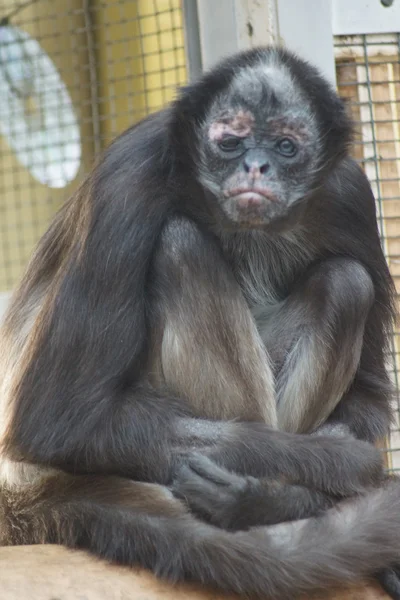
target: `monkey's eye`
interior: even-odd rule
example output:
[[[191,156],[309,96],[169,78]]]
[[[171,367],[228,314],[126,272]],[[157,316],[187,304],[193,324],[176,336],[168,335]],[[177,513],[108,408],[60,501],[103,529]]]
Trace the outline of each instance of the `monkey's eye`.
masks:
[[[226,152],[236,151],[240,148],[242,144],[242,140],[239,138],[231,136],[232,137],[226,137],[219,141],[218,145],[220,149]]]
[[[293,142],[288,138],[283,138],[279,140],[277,144],[277,148],[280,154],[287,157],[293,157],[297,152],[297,148]]]

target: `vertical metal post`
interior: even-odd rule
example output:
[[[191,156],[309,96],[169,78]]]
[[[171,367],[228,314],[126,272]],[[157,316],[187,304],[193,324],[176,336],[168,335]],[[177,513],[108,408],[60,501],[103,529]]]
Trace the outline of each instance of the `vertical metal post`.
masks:
[[[192,81],[198,78],[202,72],[203,68],[202,63],[201,47],[199,31],[199,23],[197,5],[197,0],[183,0],[182,5],[184,20],[185,49],[186,53],[186,61],[189,80]]]
[[[198,26],[201,58],[203,68],[207,69],[223,57],[243,49],[254,47],[260,45],[281,44],[295,51],[301,56],[316,65],[334,84],[335,80],[335,71],[332,26],[332,0],[197,0]],[[190,4],[192,0],[187,0],[186,4]]]
[[[277,0],[279,30],[281,41],[285,46],[294,51],[320,69],[329,80],[334,84],[336,83],[333,36],[332,17],[332,7],[331,0]]]

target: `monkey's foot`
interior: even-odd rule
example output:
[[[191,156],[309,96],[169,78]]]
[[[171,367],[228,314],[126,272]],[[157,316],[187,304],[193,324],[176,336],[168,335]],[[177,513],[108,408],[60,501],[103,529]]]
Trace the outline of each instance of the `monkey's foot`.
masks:
[[[393,568],[387,569],[378,575],[378,580],[380,584],[387,594],[394,600],[400,600],[400,567]]]

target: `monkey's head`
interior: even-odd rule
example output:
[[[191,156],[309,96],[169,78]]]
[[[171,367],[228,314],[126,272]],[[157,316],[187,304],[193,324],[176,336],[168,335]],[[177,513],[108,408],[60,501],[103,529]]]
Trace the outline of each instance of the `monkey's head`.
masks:
[[[283,50],[267,48],[246,52],[224,62],[189,90],[195,105],[198,99],[195,131],[197,139],[197,176],[210,202],[215,204],[216,213],[235,227],[264,227],[286,218],[304,205],[320,185],[337,160],[346,153],[351,134],[351,127],[342,103],[332,88],[311,66]]]

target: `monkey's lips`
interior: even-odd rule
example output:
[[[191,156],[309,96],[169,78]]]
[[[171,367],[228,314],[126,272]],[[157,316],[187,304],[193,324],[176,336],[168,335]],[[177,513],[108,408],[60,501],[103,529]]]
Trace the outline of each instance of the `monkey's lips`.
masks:
[[[231,200],[235,201],[239,209],[245,209],[243,210],[261,208],[265,203],[265,201],[272,202],[277,202],[277,198],[269,189],[251,188],[237,188],[225,191],[224,195]]]
[[[235,187],[224,191],[225,200],[223,204],[223,208],[226,215],[230,220],[243,227],[255,227],[264,226],[281,213],[284,207],[278,196],[272,193],[271,189],[265,188]]]

